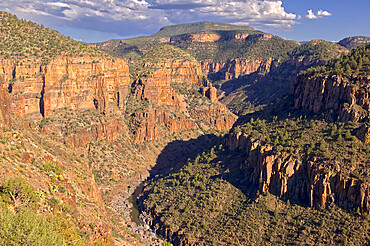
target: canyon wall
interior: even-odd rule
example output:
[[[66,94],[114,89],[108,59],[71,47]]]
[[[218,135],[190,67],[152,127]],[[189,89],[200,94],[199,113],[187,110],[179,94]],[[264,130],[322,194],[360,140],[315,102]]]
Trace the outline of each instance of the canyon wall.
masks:
[[[116,141],[119,135],[125,127],[124,121],[122,117],[117,116],[113,118],[111,117],[104,117],[100,118],[96,123],[86,126],[82,128],[70,129],[70,132],[66,132],[64,124],[53,123],[43,126],[40,130],[43,134],[47,134],[51,138],[58,141],[63,142],[67,147],[74,148],[82,147],[87,145],[90,141],[106,139],[107,141],[112,142]]]
[[[160,129],[167,129],[170,134],[185,130],[195,130],[201,127],[206,129],[213,128],[219,130],[226,130],[230,129],[237,119],[225,106],[218,102],[217,97],[217,91],[203,74],[202,69],[198,61],[187,53],[173,46],[166,45],[155,49],[150,53],[144,56],[138,63],[137,67],[139,76],[132,85],[131,90],[131,95],[134,99],[149,102],[151,105],[143,107],[141,113],[134,112],[132,115],[132,122],[135,127],[134,134],[134,139],[135,143],[140,143],[147,140],[159,140]],[[198,93],[204,97],[197,97]]]
[[[316,113],[327,111],[331,113],[335,120],[343,121],[368,122],[370,105],[369,96],[370,88],[368,82],[370,78],[368,77],[360,77],[353,78],[351,82],[347,77],[339,76],[338,75],[314,76],[305,74],[298,76],[297,81],[293,89],[294,103],[294,108],[306,110]]]
[[[154,140],[161,140],[161,127],[165,127],[171,134],[186,130],[198,129],[196,125],[193,120],[187,119],[180,116],[174,117],[170,117],[169,113],[166,112],[162,109],[154,109],[151,107],[147,107],[149,108],[144,109],[144,112],[138,113],[134,113],[134,124],[138,125],[137,129],[134,132],[134,143],[141,143],[145,141]]]
[[[46,64],[41,61],[37,60],[17,64],[8,60],[3,60],[0,64],[0,75],[7,83],[3,83],[3,87],[8,87],[10,94],[15,115],[22,117],[30,113],[41,113],[44,117],[49,117],[53,110],[62,108],[77,109],[88,109],[95,108],[105,114],[109,114],[107,107],[110,100],[115,103],[121,108],[123,108],[123,101],[128,92],[129,78],[129,70],[126,62],[119,59],[115,60],[111,59],[88,57],[70,57],[61,55],[55,58]]]
[[[283,199],[291,199],[295,201],[302,202],[312,206],[323,208],[333,203],[347,209],[354,209],[359,208],[362,213],[369,213],[370,209],[370,187],[356,178],[344,176],[341,172],[338,164],[332,167],[326,163],[317,162],[315,158],[308,161],[304,161],[289,154],[284,152],[278,153],[274,153],[271,146],[261,144],[258,140],[253,139],[246,135],[241,133],[231,133],[226,139],[226,144],[229,149],[243,154],[244,159],[240,167],[245,176],[247,182],[256,187],[260,193],[269,192]]]
[[[264,64],[264,60],[259,58],[237,58],[229,60],[218,62],[219,61],[206,60],[200,62],[202,68],[205,74],[217,74],[217,79],[222,79],[227,80],[234,79],[238,78],[243,75],[247,75],[257,71],[260,67],[260,66]]]
[[[4,88],[0,87],[0,127],[5,127],[10,128],[11,126],[11,117],[10,119],[11,104],[10,99],[8,93]]]

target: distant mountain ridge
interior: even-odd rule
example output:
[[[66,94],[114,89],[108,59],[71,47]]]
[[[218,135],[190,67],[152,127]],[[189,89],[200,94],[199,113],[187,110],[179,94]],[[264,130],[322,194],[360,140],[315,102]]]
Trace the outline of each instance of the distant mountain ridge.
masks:
[[[370,37],[362,36],[356,36],[352,37],[348,37],[338,42],[338,44],[350,50],[357,48],[360,44],[361,45],[365,44],[370,43]]]
[[[110,41],[91,45],[113,55],[135,61],[155,48],[167,44],[177,47],[189,53],[197,59],[206,75],[219,90],[218,98],[237,114],[243,114],[258,107],[272,101],[281,95],[288,92],[298,72],[312,66],[323,65],[330,59],[338,56],[343,52],[349,52],[346,48],[338,44],[321,40],[316,40],[300,43],[290,40],[286,40],[277,36],[259,31],[249,27],[210,22],[197,22],[163,27],[159,32],[150,36]]]
[[[212,22],[205,21],[203,22],[199,22],[182,24],[166,26],[161,28],[158,32],[151,36],[163,37],[166,36],[173,36],[185,34],[197,33],[201,32],[224,31],[254,31],[254,27],[244,26],[240,26],[228,24]]]

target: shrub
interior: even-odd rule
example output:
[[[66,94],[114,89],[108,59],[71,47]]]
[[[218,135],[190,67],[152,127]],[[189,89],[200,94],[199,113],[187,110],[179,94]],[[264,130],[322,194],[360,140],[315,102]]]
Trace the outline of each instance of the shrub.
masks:
[[[45,216],[39,215],[29,210],[24,211],[21,213],[14,213],[8,210],[5,210],[0,213],[0,245],[25,245],[23,246],[32,245],[83,245],[81,239],[73,228],[72,223],[61,215]]]
[[[10,178],[1,185],[0,190],[2,196],[5,202],[7,202],[13,204],[15,208],[25,207],[32,206],[39,200],[39,197],[35,194],[34,189],[34,188],[29,185],[21,178]]]

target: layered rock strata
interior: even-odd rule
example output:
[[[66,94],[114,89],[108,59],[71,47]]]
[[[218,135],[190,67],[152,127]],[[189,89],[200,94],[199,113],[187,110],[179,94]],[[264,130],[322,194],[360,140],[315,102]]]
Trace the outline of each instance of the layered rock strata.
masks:
[[[88,109],[95,108],[105,114],[109,114],[108,109],[108,102],[111,101],[117,104],[121,108],[123,108],[123,102],[128,93],[129,75],[128,67],[126,62],[120,59],[114,60],[90,57],[70,57],[61,55],[55,58],[46,64],[36,60],[25,63],[17,63],[7,60],[3,60],[0,64],[0,75],[7,83],[2,86],[7,88],[8,86],[15,115],[22,117],[27,114],[39,112],[46,117],[50,116],[53,110],[62,108],[75,109]]]
[[[174,133],[186,130],[190,130],[199,129],[200,125],[207,129],[210,127],[220,130],[225,130],[230,129],[236,120],[236,116],[231,113],[226,107],[218,102],[217,97],[217,89],[213,87],[204,75],[200,65],[195,59],[187,53],[170,45],[165,45],[152,51],[141,59],[137,65],[139,78],[132,85],[132,96],[134,99],[149,102],[150,106],[144,108],[142,113],[133,112],[132,117],[132,125],[135,126],[134,137],[134,143],[141,143],[148,140],[160,140],[160,129],[164,127],[170,133]],[[199,88],[200,92],[203,96],[208,98],[201,99],[194,97],[191,93],[187,93],[189,88]],[[189,108],[193,100],[200,100],[196,109]]]
[[[141,113],[134,113],[134,121],[138,126],[134,133],[134,143],[141,143],[145,141],[154,140],[160,140],[161,136],[160,135],[161,130],[159,129],[164,126],[171,134],[186,130],[196,129],[197,125],[190,119],[186,119],[180,116],[175,117],[171,117],[168,113],[161,109],[154,109],[150,106]]]
[[[10,128],[11,126],[11,119],[10,114],[11,108],[11,104],[8,93],[4,88],[0,87],[0,127],[5,127]]]
[[[354,209],[359,208],[362,213],[369,213],[370,209],[370,187],[356,178],[344,176],[341,171],[339,166],[331,167],[323,163],[319,163],[314,159],[306,161],[300,159],[294,158],[289,154],[284,152],[276,154],[272,150],[272,146],[263,145],[257,140],[253,139],[246,135],[241,133],[231,133],[226,139],[226,143],[229,149],[233,151],[239,151],[245,156],[240,168],[245,175],[246,181],[257,188],[262,193],[269,192],[283,199],[292,199],[296,201],[307,203],[309,205],[323,208],[333,203],[347,209]]]
[[[250,74],[257,71],[260,67],[260,66],[264,64],[264,59],[255,58],[257,59],[249,58],[237,58],[221,62],[223,61],[219,62],[210,60],[203,61],[200,63],[203,70],[206,74],[218,74],[219,79],[223,79],[227,80],[239,78],[241,76]]]
[[[346,77],[334,75],[318,76],[313,76],[305,74],[299,76],[293,89],[294,103],[294,107],[298,109],[302,109],[317,113],[324,111],[330,111],[334,117],[334,120],[360,122],[369,121],[369,113],[370,105],[369,96],[370,92],[369,81],[369,77],[356,77],[351,81]]]

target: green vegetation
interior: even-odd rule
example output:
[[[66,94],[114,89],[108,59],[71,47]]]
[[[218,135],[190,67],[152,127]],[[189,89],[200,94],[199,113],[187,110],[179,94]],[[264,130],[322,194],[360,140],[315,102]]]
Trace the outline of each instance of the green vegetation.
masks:
[[[221,23],[209,22],[198,22],[194,23],[190,23],[175,25],[166,26],[160,29],[161,30],[152,36],[156,36],[167,37],[185,34],[197,33],[201,32],[222,31],[233,31],[231,30],[240,31],[251,31],[255,30],[251,27],[247,26],[239,26]]]
[[[350,78],[355,78],[358,76],[370,76],[370,44],[359,46],[359,47],[353,50],[348,54],[343,54],[337,59],[330,60],[327,65],[315,67],[302,72],[302,74],[311,74],[315,73],[320,74],[332,74],[344,76]],[[351,79],[352,82],[357,81]]]
[[[276,58],[280,58],[285,57],[287,52],[299,45],[293,41],[287,41],[281,38],[274,36],[268,39],[263,38],[260,34],[251,35],[244,39],[222,39],[216,42],[203,42],[205,43],[186,41],[180,41],[172,44],[182,49],[187,51],[194,56],[197,60],[201,61],[210,59],[214,62],[219,61],[225,61],[229,59],[242,58],[257,58],[266,59],[271,57]]]
[[[248,123],[238,126],[232,130],[236,132],[240,131],[254,139],[258,139],[263,144],[271,145],[276,153],[285,152],[291,154],[294,158],[306,160],[311,160],[315,159],[317,163],[323,163],[327,168],[331,168],[336,165],[340,165],[342,174],[355,177],[366,183],[370,182],[370,145],[365,144],[356,137],[357,130],[361,124],[352,122],[344,123],[328,123],[323,120],[306,119],[298,118],[289,118],[278,120],[276,116],[271,122],[258,119],[254,120],[253,117]]]
[[[32,211],[19,212],[15,213],[4,208],[0,213],[0,245],[26,245],[30,246],[39,245],[85,245],[81,240],[81,238],[73,228],[72,222],[65,218],[59,215],[39,215]]]
[[[171,45],[162,45],[155,48],[147,53],[139,59],[133,63],[131,69],[133,69],[130,74],[137,74],[145,76],[149,76],[154,73],[154,70],[160,70],[171,69],[171,76],[173,72],[172,70],[176,68],[172,68],[174,62],[182,63],[187,62],[197,63],[197,60],[188,53],[182,50]]]
[[[250,188],[245,185],[245,179],[238,169],[242,160],[238,153],[232,153],[224,150],[222,144],[196,156],[193,160],[189,160],[184,166],[168,174],[161,175],[151,180],[144,190],[142,206],[153,215],[160,224],[161,228],[167,228],[173,233],[177,233],[176,237],[172,242],[177,245],[187,244],[206,245],[297,245],[305,244],[312,245],[355,244],[364,246],[369,239],[369,217],[348,213],[336,207],[322,210],[307,208],[297,205],[291,205],[289,201],[285,202],[278,199],[272,195],[266,194],[253,201],[248,196]]]
[[[34,188],[28,185],[23,179],[19,178],[11,178],[2,183],[0,187],[0,192],[2,201],[6,203],[12,204],[16,209],[21,209],[27,207],[31,207],[35,205],[35,204],[39,199],[35,193]]]
[[[310,59],[318,60],[323,61],[327,61],[333,57],[337,57],[344,52],[347,52],[347,49],[344,48],[337,44],[321,40],[311,40],[313,41],[306,42],[296,48],[292,51],[287,54],[292,58],[298,59],[301,57],[310,57]]]
[[[23,61],[41,58],[45,61],[60,54],[69,55],[78,55],[82,56],[84,55],[102,57],[107,57],[108,55],[98,50],[91,48],[87,45],[76,41],[68,37],[62,35],[56,31],[38,25],[30,21],[20,20],[14,15],[4,12],[0,12],[0,57],[4,59],[13,59],[19,61]]]
[[[360,45],[362,45],[370,42],[370,37],[362,36],[355,36],[353,37],[349,37],[342,40],[338,42],[338,44],[350,50],[352,50],[356,48]]]
[[[250,27],[232,25],[208,22],[202,22],[198,23],[193,23],[170,26],[162,28],[159,32],[151,36],[141,37],[122,40],[112,40],[105,42],[101,49],[106,51],[114,55],[128,58],[131,60],[135,60],[146,54],[151,50],[159,46],[163,45],[163,42],[169,42],[171,36],[175,39],[171,41],[171,45],[175,46],[183,50],[188,52],[199,61],[211,59],[214,61],[225,61],[229,59],[240,58],[247,58],[251,57],[264,59],[272,57],[276,59],[286,57],[287,52],[298,46],[297,42],[285,40],[276,36],[271,36],[260,31],[257,31]],[[186,38],[182,38],[182,35],[195,34],[216,34],[221,37],[218,41],[212,42],[200,42],[186,41]],[[235,39],[235,36],[241,34],[250,35],[246,38],[242,39]]]
[[[71,220],[66,218],[65,214],[60,212],[50,215],[39,215],[35,209],[35,203],[40,201],[40,195],[34,191],[34,188],[29,185],[21,178],[10,178],[1,184],[0,189],[0,245],[54,245],[85,245],[82,238],[77,233]],[[15,211],[9,209],[9,206],[14,207]]]

